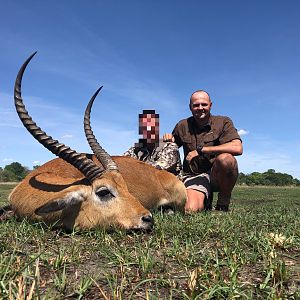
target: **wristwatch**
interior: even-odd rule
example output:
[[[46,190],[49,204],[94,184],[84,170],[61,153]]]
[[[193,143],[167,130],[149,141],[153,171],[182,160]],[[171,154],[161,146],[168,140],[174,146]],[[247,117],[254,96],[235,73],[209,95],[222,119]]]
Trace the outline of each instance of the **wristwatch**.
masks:
[[[197,152],[199,156],[203,156],[203,151],[202,153],[203,146],[198,146],[196,149]]]

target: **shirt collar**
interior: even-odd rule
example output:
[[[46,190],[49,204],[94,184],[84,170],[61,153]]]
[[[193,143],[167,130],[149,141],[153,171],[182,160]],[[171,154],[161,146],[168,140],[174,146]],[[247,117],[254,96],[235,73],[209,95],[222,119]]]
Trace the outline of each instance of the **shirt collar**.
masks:
[[[212,115],[210,114],[208,121],[201,129],[202,130],[208,128],[209,128],[209,131],[212,127]],[[198,126],[196,121],[194,117],[192,117],[192,120],[193,124],[195,127],[196,128],[200,129]]]

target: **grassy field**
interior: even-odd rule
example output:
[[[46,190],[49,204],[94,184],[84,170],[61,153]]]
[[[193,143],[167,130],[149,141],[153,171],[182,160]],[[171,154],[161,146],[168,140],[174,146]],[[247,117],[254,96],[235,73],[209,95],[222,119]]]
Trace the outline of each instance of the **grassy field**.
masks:
[[[152,233],[127,234],[121,231],[107,233],[101,230],[69,234],[45,228],[39,224],[29,224],[25,221],[19,222],[13,219],[0,223],[0,299],[7,299],[34,299],[236,299],[300,299],[300,188],[258,187],[235,187],[230,213],[211,212],[185,216],[180,215],[162,216],[159,212],[155,213],[155,228]],[[0,185],[0,204],[4,204],[12,185]]]

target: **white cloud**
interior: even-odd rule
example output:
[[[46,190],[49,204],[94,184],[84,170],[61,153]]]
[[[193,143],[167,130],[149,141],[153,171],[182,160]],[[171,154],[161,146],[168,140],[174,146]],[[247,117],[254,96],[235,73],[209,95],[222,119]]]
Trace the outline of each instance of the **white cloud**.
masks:
[[[11,158],[5,158],[1,161],[4,162],[9,162],[14,160]]]
[[[249,134],[249,131],[243,130],[245,129],[240,129],[239,131],[238,129],[238,134],[241,136]]]
[[[40,162],[39,160],[36,160],[32,162],[33,165],[37,165],[41,163]]]
[[[73,135],[69,134],[66,134],[61,137],[63,139],[65,138],[70,139],[68,138],[73,138]]]

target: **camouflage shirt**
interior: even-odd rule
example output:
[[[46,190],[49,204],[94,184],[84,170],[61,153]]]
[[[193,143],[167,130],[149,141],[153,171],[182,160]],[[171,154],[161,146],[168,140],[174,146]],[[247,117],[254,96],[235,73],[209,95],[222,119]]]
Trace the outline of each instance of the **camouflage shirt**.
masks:
[[[178,175],[182,168],[179,151],[178,152],[178,147],[176,143],[168,142],[164,142],[160,140],[159,145],[151,151],[145,147],[132,147],[122,155],[132,157],[145,162],[151,165],[156,168],[166,170],[174,174],[174,175]]]

